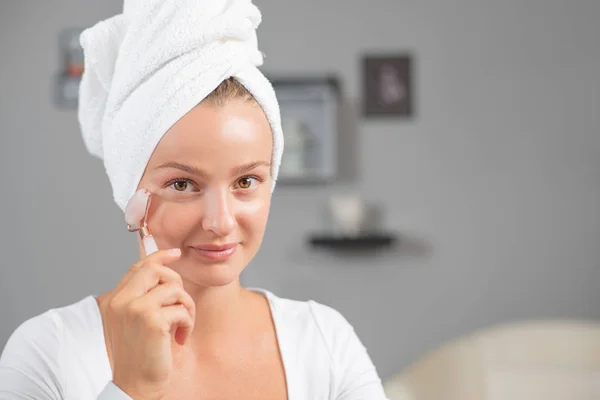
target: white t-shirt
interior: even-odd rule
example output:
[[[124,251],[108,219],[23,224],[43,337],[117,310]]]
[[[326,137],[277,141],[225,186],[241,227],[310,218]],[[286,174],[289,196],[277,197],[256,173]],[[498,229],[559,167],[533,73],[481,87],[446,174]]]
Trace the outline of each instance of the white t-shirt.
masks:
[[[14,331],[6,345],[0,358],[0,400],[131,400],[128,396],[111,382],[112,374],[106,349],[101,316],[95,296],[89,296],[76,303],[62,308],[52,309],[25,322]],[[379,377],[369,355],[347,320],[336,309],[311,301],[303,302],[280,298],[268,291],[260,289],[251,289],[265,295],[269,302],[275,326],[286,376],[289,400],[387,400]]]

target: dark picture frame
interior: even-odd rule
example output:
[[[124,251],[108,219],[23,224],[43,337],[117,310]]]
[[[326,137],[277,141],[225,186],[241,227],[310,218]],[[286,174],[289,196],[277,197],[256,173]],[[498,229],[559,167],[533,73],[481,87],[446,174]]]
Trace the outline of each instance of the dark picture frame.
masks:
[[[394,55],[365,55],[362,61],[363,83],[363,115],[367,117],[401,117],[405,118],[412,117],[414,113],[414,85],[413,81],[414,75],[414,63],[412,55],[407,52]]]

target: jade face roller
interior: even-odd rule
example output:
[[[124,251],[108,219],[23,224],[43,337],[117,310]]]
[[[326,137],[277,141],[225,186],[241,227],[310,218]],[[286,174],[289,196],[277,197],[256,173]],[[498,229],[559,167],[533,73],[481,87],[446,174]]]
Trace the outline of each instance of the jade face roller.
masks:
[[[158,251],[157,245],[147,224],[147,217],[151,202],[151,192],[146,189],[140,189],[133,195],[126,206],[125,215],[125,219],[128,225],[128,230],[131,232],[139,232],[140,238],[147,256]]]

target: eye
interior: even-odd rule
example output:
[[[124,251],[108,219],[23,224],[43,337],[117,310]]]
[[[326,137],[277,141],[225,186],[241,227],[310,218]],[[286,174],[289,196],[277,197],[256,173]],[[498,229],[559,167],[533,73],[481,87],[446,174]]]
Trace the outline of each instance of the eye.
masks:
[[[193,191],[193,184],[190,180],[186,179],[178,179],[171,181],[168,185],[168,187],[170,187],[179,192],[186,192]]]
[[[237,185],[240,189],[244,189],[245,190],[250,189],[254,187],[253,184],[257,185],[260,181],[257,177],[247,176],[249,177],[244,177],[238,180]]]

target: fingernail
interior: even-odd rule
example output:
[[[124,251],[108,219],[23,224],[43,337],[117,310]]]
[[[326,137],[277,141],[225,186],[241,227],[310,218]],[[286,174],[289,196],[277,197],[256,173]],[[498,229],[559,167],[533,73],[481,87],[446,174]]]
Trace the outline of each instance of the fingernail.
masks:
[[[174,249],[170,249],[168,252],[170,255],[177,256],[181,254],[181,250],[178,248],[172,248]]]

